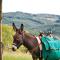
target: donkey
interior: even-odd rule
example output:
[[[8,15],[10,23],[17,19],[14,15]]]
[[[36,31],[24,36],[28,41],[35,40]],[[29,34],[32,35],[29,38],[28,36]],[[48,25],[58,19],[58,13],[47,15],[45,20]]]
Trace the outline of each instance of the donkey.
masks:
[[[39,60],[42,60],[42,56],[40,57],[40,49],[38,45],[38,42],[35,36],[29,33],[28,33],[24,30],[24,25],[22,23],[19,29],[15,25],[14,23],[12,24],[13,28],[16,33],[15,33],[15,35],[13,36],[13,46],[12,46],[12,49],[13,51],[16,51],[16,49],[18,49],[23,44],[28,50],[31,53],[32,57],[33,60],[36,60],[39,59]],[[41,55],[42,55],[42,54]]]

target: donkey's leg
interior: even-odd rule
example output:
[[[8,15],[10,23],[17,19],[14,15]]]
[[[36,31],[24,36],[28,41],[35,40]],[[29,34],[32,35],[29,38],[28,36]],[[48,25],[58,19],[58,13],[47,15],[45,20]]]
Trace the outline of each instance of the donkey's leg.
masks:
[[[39,60],[43,60],[42,55],[42,50],[40,50],[40,55]]]
[[[33,60],[37,60],[37,58],[33,57]]]
[[[44,59],[40,57],[39,60],[43,60]]]
[[[32,55],[33,60],[37,60],[37,58],[33,56]]]

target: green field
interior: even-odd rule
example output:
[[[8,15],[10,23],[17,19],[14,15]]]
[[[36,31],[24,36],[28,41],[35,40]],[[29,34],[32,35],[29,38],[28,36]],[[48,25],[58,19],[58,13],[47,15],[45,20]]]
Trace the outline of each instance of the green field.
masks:
[[[30,54],[28,53],[16,52],[9,51],[11,52],[4,51],[3,56],[3,60],[32,60],[32,58]]]

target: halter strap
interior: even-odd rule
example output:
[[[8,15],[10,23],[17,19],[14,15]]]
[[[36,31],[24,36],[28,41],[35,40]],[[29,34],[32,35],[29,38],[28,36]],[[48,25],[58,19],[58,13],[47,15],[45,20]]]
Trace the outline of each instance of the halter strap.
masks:
[[[35,36],[36,40],[39,42],[35,45],[37,46],[38,44],[40,51],[42,51],[42,44],[40,38],[40,36],[36,36],[38,37]],[[34,49],[29,50],[32,54],[36,49],[37,47],[32,48]]]
[[[37,36],[36,38],[38,42],[38,47],[39,45],[40,50],[42,50],[41,38],[38,38],[41,36]]]

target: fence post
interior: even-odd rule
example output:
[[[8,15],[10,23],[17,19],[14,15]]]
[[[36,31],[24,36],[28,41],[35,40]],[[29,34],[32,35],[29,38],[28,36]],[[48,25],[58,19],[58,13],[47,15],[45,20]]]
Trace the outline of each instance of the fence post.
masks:
[[[2,27],[1,21],[2,17],[2,0],[0,0],[0,60],[2,60],[2,41],[1,36],[2,38],[1,33],[2,35],[2,29],[1,31]]]

